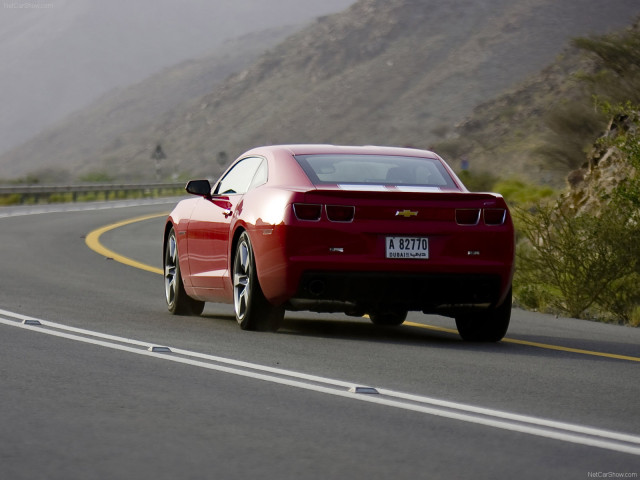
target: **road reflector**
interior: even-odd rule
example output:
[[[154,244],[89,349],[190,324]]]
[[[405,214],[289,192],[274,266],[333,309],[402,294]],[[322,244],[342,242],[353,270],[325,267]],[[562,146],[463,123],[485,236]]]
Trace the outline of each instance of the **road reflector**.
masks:
[[[354,386],[349,389],[350,394],[351,393],[362,394],[378,394],[380,393],[376,389],[372,387]]]
[[[163,346],[149,346],[148,351],[155,353],[172,353],[171,349],[169,347]]]
[[[24,319],[22,323],[23,325],[34,326],[40,326],[42,325],[40,321],[33,319]]]

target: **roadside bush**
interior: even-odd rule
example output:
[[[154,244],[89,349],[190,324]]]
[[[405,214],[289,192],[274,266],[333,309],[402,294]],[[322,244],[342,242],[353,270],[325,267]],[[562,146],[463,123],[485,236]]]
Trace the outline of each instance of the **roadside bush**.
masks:
[[[493,185],[492,190],[503,195],[503,196],[510,206],[535,204],[545,199],[549,199],[556,196],[557,192],[550,187],[537,185],[529,183],[517,179],[499,180]]]
[[[533,210],[518,208],[514,210],[520,232],[523,237],[517,248],[517,263],[514,295],[525,308],[555,311],[576,318],[582,318],[593,309],[609,312],[622,321],[629,321],[638,299],[638,273],[640,254],[639,230],[636,224],[630,221],[627,213],[613,205],[605,209],[600,217],[584,214],[576,215],[567,212],[557,204],[539,205]]]
[[[21,195],[17,194],[11,194],[9,195],[5,195],[0,197],[0,206],[2,206],[17,205],[21,203]]]
[[[613,320],[633,325],[634,321],[634,314],[640,313],[640,275],[637,273],[632,273],[614,281],[611,286],[607,295],[603,296],[600,302],[605,317],[610,315]],[[640,326],[640,316],[636,321],[636,326]]]
[[[47,200],[46,199],[46,203],[63,203],[70,202],[72,198],[72,194],[68,193],[58,193],[54,194],[51,194]]]

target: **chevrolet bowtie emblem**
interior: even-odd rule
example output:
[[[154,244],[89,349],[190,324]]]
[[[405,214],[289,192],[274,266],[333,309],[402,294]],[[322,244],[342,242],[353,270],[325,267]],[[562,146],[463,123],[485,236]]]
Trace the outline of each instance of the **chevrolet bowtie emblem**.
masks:
[[[408,218],[412,216],[416,216],[418,215],[418,211],[403,210],[401,211],[396,211],[395,216],[402,216],[406,218]]]

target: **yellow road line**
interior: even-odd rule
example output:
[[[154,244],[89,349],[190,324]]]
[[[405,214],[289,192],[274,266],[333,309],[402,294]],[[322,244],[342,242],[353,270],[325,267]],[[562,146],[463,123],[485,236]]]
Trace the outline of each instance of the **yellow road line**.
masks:
[[[567,347],[515,339],[509,338],[504,338],[501,342],[535,347],[545,349],[575,353],[584,355],[597,356],[625,360],[629,361],[640,362],[640,358],[636,357],[614,354]],[[434,326],[412,322],[404,322],[404,325],[420,328],[449,333],[458,334],[458,330],[435,326]]]
[[[134,260],[119,254],[103,246],[100,241],[101,235],[107,232],[126,225],[160,217],[167,216],[168,212],[164,213],[156,214],[133,218],[105,226],[92,231],[86,236],[85,242],[89,248],[99,254],[129,266],[162,275],[164,274],[163,270]]]
[[[456,329],[452,329],[448,328],[429,325],[418,323],[405,321],[403,324],[404,325],[427,329],[437,331],[449,333],[458,334],[458,332]]]
[[[553,345],[514,339],[506,338],[502,342],[524,345],[547,349],[587,355],[618,359],[637,362],[640,362],[640,358],[636,357],[600,352]]]
[[[126,225],[168,215],[168,211],[167,213],[156,214],[133,218],[105,226],[92,231],[86,236],[86,243],[89,248],[99,254],[129,266],[162,275],[164,274],[163,270],[134,260],[119,254],[103,246],[100,242],[100,236],[104,233]],[[636,362],[640,362],[640,358],[636,357],[579,349],[548,344],[527,341],[508,338],[504,338],[502,342],[522,345],[545,349],[574,353],[585,355],[617,359]],[[435,326],[412,322],[404,322],[403,325],[448,333],[458,334],[458,330],[448,328]]]

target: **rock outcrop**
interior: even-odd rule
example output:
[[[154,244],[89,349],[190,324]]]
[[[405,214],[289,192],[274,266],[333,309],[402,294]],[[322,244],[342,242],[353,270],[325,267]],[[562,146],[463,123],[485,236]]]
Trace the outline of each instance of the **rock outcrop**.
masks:
[[[622,135],[637,135],[640,126],[627,115],[616,115],[609,124],[604,134],[595,143],[584,164],[580,169],[572,171],[567,177],[568,191],[563,197],[563,202],[578,214],[584,213],[596,215],[601,211],[603,203],[610,200],[615,189],[626,179],[636,174],[635,169],[628,160],[627,155],[622,152],[614,140]]]

